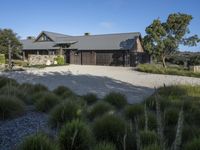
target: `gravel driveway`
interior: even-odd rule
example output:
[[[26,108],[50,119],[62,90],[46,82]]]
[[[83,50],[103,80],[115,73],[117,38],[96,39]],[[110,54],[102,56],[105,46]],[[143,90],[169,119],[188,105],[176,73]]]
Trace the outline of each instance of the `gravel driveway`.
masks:
[[[159,87],[164,85],[181,84],[196,84],[200,85],[200,78],[184,77],[180,76],[164,75],[160,75],[152,74],[137,72],[133,68],[129,67],[121,67],[99,66],[92,66],[71,65],[67,66],[53,67],[49,67],[42,69],[27,69],[26,71],[1,73],[0,74],[13,78],[20,82],[39,83],[43,84],[49,87],[51,90],[55,88],[60,85],[63,85],[68,87],[78,94],[82,95],[91,92],[96,93],[100,98],[106,94],[111,91],[116,91],[122,93],[126,95],[130,103],[137,103],[142,101],[146,97],[150,95],[154,92],[154,87]]]

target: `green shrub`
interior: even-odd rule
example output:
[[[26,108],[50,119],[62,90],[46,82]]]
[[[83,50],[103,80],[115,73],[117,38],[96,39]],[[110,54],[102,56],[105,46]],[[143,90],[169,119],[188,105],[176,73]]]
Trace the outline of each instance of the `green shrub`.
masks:
[[[27,93],[25,92],[27,91],[23,91],[23,90],[18,87],[20,86],[15,86],[7,84],[6,86],[5,84],[5,86],[1,88],[0,93],[1,95],[5,95],[9,97],[9,96],[14,97],[16,97],[24,102],[26,102],[28,97]]]
[[[54,144],[53,143],[46,135],[39,133],[37,134],[26,138],[19,147],[19,150],[58,150],[58,147]]]
[[[186,143],[192,139],[199,136],[200,134],[200,128],[198,126],[194,126],[185,124],[184,125],[182,133],[182,143]]]
[[[56,62],[57,60],[57,64],[60,65],[64,65],[65,63],[64,56],[60,55],[56,57],[55,60]]]
[[[14,86],[18,86],[18,84],[16,80],[5,77],[1,76],[0,79],[0,88],[1,88],[6,85]]]
[[[86,104],[90,104],[89,105],[94,103],[98,101],[98,99],[97,95],[92,93],[89,93],[85,95],[84,94],[83,99],[88,103]]]
[[[0,54],[0,64],[5,64],[5,55],[4,54]]]
[[[165,125],[169,126],[172,125],[176,125],[178,121],[179,111],[179,109],[172,107],[168,108],[167,108],[164,113],[164,117]]]
[[[95,135],[97,140],[110,142],[115,144],[119,150],[122,149],[122,144],[123,138],[125,134],[125,130],[126,126],[125,122],[122,118],[115,115],[104,115],[104,116],[99,118],[94,122],[93,129],[94,135]]]
[[[33,87],[33,92],[37,93],[36,92],[48,91],[48,88],[45,86],[41,84],[35,84]]]
[[[69,100],[67,101],[66,101],[58,105],[50,112],[50,116],[49,121],[51,126],[54,127],[60,127],[66,122],[68,122],[74,119],[80,118],[82,117],[81,113],[82,114],[83,109],[77,101],[73,101]]]
[[[127,99],[126,99],[125,95],[119,93],[113,92],[112,92],[108,94],[104,97],[104,100],[114,106],[119,109],[123,108],[127,103]]]
[[[157,130],[157,124],[156,115],[154,113],[148,112],[147,116],[148,118],[148,129],[151,130]],[[141,117],[140,115],[139,121],[139,125],[140,129],[144,129],[145,127],[145,117],[143,114]]]
[[[130,120],[134,121],[134,119],[138,116],[142,115],[144,112],[144,106],[140,104],[132,104],[134,105],[129,105],[125,107],[125,114],[126,118],[130,119]]]
[[[89,110],[88,117],[93,120],[95,118],[101,116],[106,113],[113,111],[114,111],[113,105],[112,107],[109,103],[108,103],[101,101],[99,102],[98,102],[92,106],[91,110]]]
[[[154,144],[147,146],[142,149],[144,150],[162,150],[158,144]]]
[[[6,119],[13,118],[20,115],[24,112],[24,106],[23,102],[19,100],[19,99],[15,97],[1,96],[0,97],[0,120],[4,120]]]
[[[68,88],[64,86],[58,86],[57,88],[53,90],[54,93],[59,96],[63,98],[68,98],[73,95],[75,94]]]
[[[112,143],[102,142],[98,144],[97,144],[94,149],[95,150],[116,150],[115,144],[114,146]]]
[[[59,98],[59,97],[54,94],[49,92],[50,93],[45,92],[47,93],[41,97],[37,100],[35,104],[36,108],[38,111],[47,112],[53,108],[55,106],[61,102]]]
[[[141,144],[143,147],[157,143],[157,138],[158,140],[157,135],[154,131],[142,131],[140,132]]]
[[[200,148],[200,138],[195,138],[193,139],[189,142],[186,144],[184,149],[187,150],[199,150]]]
[[[59,136],[59,142],[61,150],[89,150],[91,146],[93,143],[93,139],[92,134],[89,128],[84,122],[76,120],[73,120],[62,127]]]

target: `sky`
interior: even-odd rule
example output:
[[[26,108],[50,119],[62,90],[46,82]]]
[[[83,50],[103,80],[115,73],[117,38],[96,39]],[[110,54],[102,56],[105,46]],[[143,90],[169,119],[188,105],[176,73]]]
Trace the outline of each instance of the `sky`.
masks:
[[[69,35],[82,35],[86,32],[93,34],[121,33],[126,32],[140,32],[144,36],[146,27],[151,24],[153,20],[158,18],[165,21],[170,13],[186,13],[192,15],[193,17],[189,27],[192,35],[196,34],[200,37],[200,0],[0,0],[0,28],[10,28],[16,32],[22,39],[28,36],[37,36],[42,31],[49,31],[61,33]],[[180,50],[200,51],[200,44],[195,47],[187,47],[181,46]]]

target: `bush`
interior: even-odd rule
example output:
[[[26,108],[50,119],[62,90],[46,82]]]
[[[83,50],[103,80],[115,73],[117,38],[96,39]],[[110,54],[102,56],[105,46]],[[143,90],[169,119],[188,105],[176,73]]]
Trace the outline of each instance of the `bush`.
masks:
[[[125,130],[126,126],[125,122],[122,118],[115,115],[105,115],[102,117],[97,119],[94,123],[93,127],[94,135],[96,136],[97,140],[110,142],[115,144],[119,150],[122,149],[122,144],[123,138],[125,134]]]
[[[114,111],[113,107],[108,103],[101,101],[102,102],[98,102],[92,106],[92,107],[88,114],[88,117],[93,120],[95,118],[101,116],[106,113],[113,111]]]
[[[4,54],[0,54],[0,65],[3,64],[5,64],[5,55]]]
[[[53,143],[46,135],[42,134],[39,133],[39,134],[34,135],[29,137],[25,139],[19,147],[20,150],[58,150],[58,147],[55,145]]]
[[[89,105],[94,103],[98,101],[98,99],[97,95],[92,93],[89,93],[85,95],[84,94],[83,99],[88,103],[86,104],[90,104]]]
[[[187,150],[199,150],[200,148],[200,138],[195,138],[186,144],[184,149]]]
[[[50,112],[50,116],[49,121],[51,126],[54,127],[60,127],[66,122],[68,122],[74,119],[81,118],[83,109],[77,101],[73,101],[70,100],[66,101],[58,105]]]
[[[45,86],[41,84],[35,84],[33,87],[33,92],[36,93],[37,92],[48,91],[48,88]]]
[[[142,115],[144,112],[144,106],[140,104],[132,104],[134,105],[129,105],[125,107],[125,114],[126,118],[130,119],[130,120],[134,121],[135,117]]]
[[[59,136],[59,142],[61,150],[89,150],[93,142],[92,140],[93,140],[91,132],[86,124],[81,121],[76,120],[72,120],[74,121],[68,123],[64,126],[61,129]]]
[[[170,126],[172,125],[173,126],[177,124],[179,115],[179,110],[177,108],[171,107],[172,108],[168,108],[165,110],[164,117],[165,125]]]
[[[57,60],[57,64],[60,65],[64,65],[65,63],[64,56],[60,55],[56,57],[55,60],[56,62]]]
[[[75,94],[68,88],[64,86],[60,86],[53,90],[53,91],[55,94],[63,98],[67,98]]]
[[[141,141],[141,145],[145,147],[146,146],[157,143],[157,134],[153,131],[141,131],[140,134]]]
[[[110,143],[104,142],[100,142],[102,143],[97,144],[94,149],[95,150],[116,150],[116,149],[115,145],[114,145]]]
[[[148,112],[147,116],[148,118],[148,129],[151,130],[157,130],[157,124],[156,115],[154,113]],[[143,114],[139,119],[139,125],[140,129],[144,129],[145,127],[145,117]]]
[[[50,110],[56,105],[60,103],[60,101],[59,97],[54,94],[49,92],[50,93],[45,92],[47,93],[41,97],[37,100],[35,104],[36,108],[38,111],[47,112]]]
[[[0,88],[4,87],[6,85],[14,86],[18,86],[18,82],[17,84],[16,80],[5,77],[0,77]]]
[[[161,150],[160,146],[157,144],[153,144],[148,146],[147,146],[142,149],[144,150]]]
[[[18,99],[16,97],[0,96],[0,120],[3,120],[16,117],[16,116],[21,115],[24,111],[24,106],[23,102],[22,102]]]
[[[112,92],[108,94],[104,97],[104,100],[114,106],[119,109],[123,108],[127,103],[127,99],[126,98],[123,94]]]

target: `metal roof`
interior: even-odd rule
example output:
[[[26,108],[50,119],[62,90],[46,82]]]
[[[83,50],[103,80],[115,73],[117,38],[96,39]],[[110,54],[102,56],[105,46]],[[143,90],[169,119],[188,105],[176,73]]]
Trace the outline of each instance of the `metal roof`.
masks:
[[[70,44],[71,46],[67,49],[87,50],[126,50],[130,49],[134,47],[136,37],[140,37],[142,35],[138,32],[134,33],[122,33],[112,34],[92,35],[76,36],[72,36],[56,33],[44,31],[40,33],[40,34],[36,39],[36,40],[22,40],[23,48],[23,50],[33,50],[52,49],[57,49],[60,47],[55,47],[56,44],[63,43]],[[43,33],[53,40],[53,41],[42,42],[38,42],[37,40],[40,36]]]

